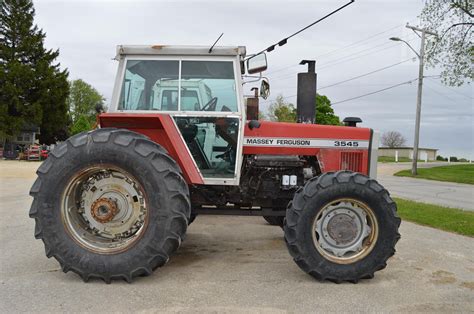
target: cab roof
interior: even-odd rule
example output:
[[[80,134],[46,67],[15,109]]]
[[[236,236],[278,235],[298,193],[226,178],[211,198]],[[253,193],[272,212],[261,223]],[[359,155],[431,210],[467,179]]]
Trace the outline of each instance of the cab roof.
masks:
[[[176,46],[168,45],[119,45],[117,48],[117,53],[115,59],[119,60],[122,57],[126,55],[164,55],[183,56],[190,55],[197,56],[195,55],[206,56],[240,56],[244,58],[246,53],[246,48],[243,46],[214,46],[210,54],[209,52],[210,46],[184,46],[174,45]]]

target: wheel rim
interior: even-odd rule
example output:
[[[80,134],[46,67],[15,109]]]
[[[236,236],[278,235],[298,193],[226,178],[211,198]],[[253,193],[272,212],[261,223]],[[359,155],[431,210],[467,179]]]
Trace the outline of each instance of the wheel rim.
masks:
[[[146,205],[144,189],[138,181],[125,171],[116,167],[90,167],[81,171],[70,180],[63,194],[61,204],[61,214],[63,223],[71,237],[84,248],[97,253],[108,254],[120,252],[126,250],[135,243],[142,235],[148,220],[148,213]]]
[[[378,235],[378,225],[373,210],[365,204],[359,201],[352,199],[339,199],[325,205],[315,218],[313,222],[312,231],[313,241],[318,252],[328,259],[339,264],[347,264],[355,262],[362,259],[370,253],[375,245]]]

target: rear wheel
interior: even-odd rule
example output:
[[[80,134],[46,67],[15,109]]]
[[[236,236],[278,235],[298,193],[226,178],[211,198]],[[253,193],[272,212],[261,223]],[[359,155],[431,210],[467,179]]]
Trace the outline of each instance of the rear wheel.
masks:
[[[35,237],[43,240],[47,257],[56,257],[64,272],[72,271],[77,273],[86,281],[90,278],[96,277],[108,282],[114,279],[124,279],[130,282],[134,277],[151,274],[152,270],[166,263],[171,255],[179,246],[185,234],[190,214],[190,206],[188,186],[182,177],[178,166],[167,154],[165,150],[142,135],[127,130],[109,129],[101,129],[90,132],[78,134],[59,145],[43,163],[37,171],[38,177],[30,192],[34,198],[29,215],[36,221]]]
[[[356,282],[361,279],[374,277],[374,272],[385,268],[386,262],[395,252],[395,245],[400,237],[398,230],[400,219],[396,213],[396,206],[386,190],[374,180],[364,175],[347,171],[342,171],[335,173],[327,173],[317,178],[308,181],[306,185],[296,193],[293,200],[289,205],[285,222],[285,239],[290,253],[300,268],[317,279],[338,282],[345,281]]]

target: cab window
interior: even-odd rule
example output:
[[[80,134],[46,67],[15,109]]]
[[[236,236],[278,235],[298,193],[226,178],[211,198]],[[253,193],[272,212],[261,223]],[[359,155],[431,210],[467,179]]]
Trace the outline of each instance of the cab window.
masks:
[[[122,86],[118,109],[121,110],[178,110],[177,100],[178,102],[179,70],[179,61],[155,60],[128,60],[126,66],[125,74]],[[166,104],[162,103],[161,98],[166,99]]]
[[[174,117],[176,123],[190,151],[192,156],[204,178],[235,178],[237,144],[238,140],[239,126],[239,118],[215,117]]]
[[[236,84],[233,61],[190,61],[152,60],[127,60],[118,107],[119,110],[192,111],[200,112],[204,111],[217,112],[238,112]],[[181,74],[179,72],[181,61]]]
[[[181,80],[182,88],[191,87],[197,91],[202,99],[199,111],[215,111],[219,112],[228,111],[237,112],[237,97],[233,63],[232,61],[182,61],[182,67]],[[181,103],[188,103],[188,95],[181,93]]]

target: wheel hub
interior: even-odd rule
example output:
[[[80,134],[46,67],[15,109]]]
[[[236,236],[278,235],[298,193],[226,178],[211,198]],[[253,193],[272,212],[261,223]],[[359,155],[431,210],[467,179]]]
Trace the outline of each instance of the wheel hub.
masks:
[[[84,218],[92,229],[101,236],[107,238],[114,238],[118,239],[132,235],[143,225],[143,218],[145,210],[143,206],[143,196],[139,193],[135,182],[126,177],[114,172],[103,172],[92,176],[83,186],[81,208]],[[99,213],[102,210],[106,210],[104,214]],[[91,208],[91,210],[86,209]]]
[[[118,210],[117,207],[116,202],[110,199],[104,198],[100,198],[93,202],[93,203],[91,207],[91,214],[92,216],[97,222],[102,223],[106,223],[112,220],[115,216]]]
[[[71,180],[63,198],[64,221],[75,239],[89,249],[105,253],[120,251],[129,245],[138,238],[146,223],[147,211],[143,189],[136,180],[124,172],[114,169],[93,168],[84,171]]]
[[[322,249],[337,257],[342,257],[353,252],[357,253],[362,250],[365,238],[370,234],[371,228],[367,222],[367,215],[363,209],[351,202],[340,202],[326,207],[319,216],[316,225],[317,243]]]
[[[354,217],[352,217],[348,214],[342,213],[344,214],[335,214],[329,221],[327,225],[327,231],[331,238],[338,244],[345,245],[353,241],[357,236],[358,231],[358,227],[354,220]]]

